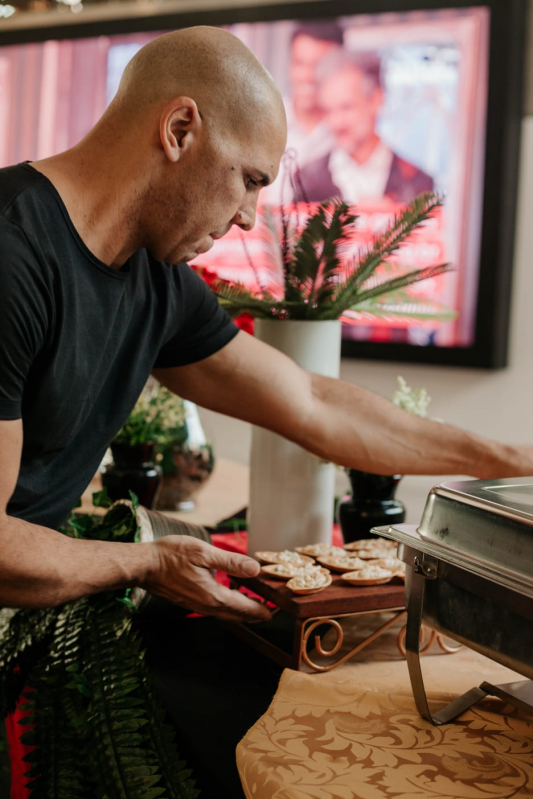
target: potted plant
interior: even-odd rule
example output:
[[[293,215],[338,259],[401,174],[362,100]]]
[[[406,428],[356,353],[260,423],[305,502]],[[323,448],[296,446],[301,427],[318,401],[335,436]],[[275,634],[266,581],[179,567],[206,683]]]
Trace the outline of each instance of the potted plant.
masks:
[[[153,692],[141,642],[133,624],[135,604],[145,602],[145,597],[127,590],[107,592],[75,600],[53,608],[0,612],[0,720],[13,711],[23,694],[25,701],[21,709],[30,713],[20,722],[30,729],[22,737],[22,742],[35,748],[28,757],[31,796],[65,799],[105,796],[109,799],[154,799],[161,796],[177,799],[194,799],[199,793],[184,762],[179,755],[163,709]],[[201,528],[168,519],[141,507],[133,494],[130,500],[122,500],[111,507],[103,518],[91,515],[73,516],[61,532],[77,538],[127,542],[152,539],[168,534],[191,534],[208,541],[207,533]],[[104,490],[93,496],[94,505],[109,506],[109,501]]]
[[[162,470],[162,479],[156,505],[157,509],[183,512],[195,509],[195,495],[208,479],[213,472],[215,461],[212,444],[206,434],[196,404],[174,396],[168,392],[169,398],[165,404],[166,409],[163,415],[163,428],[158,440],[157,458]]]
[[[358,314],[441,319],[451,319],[455,314],[427,302],[417,302],[405,291],[410,285],[439,275],[451,268],[447,263],[414,270],[391,265],[390,259],[413,232],[429,218],[441,204],[441,199],[433,193],[424,193],[406,206],[374,240],[372,246],[357,256],[345,257],[344,253],[353,233],[357,217],[346,203],[333,199],[319,204],[304,221],[298,214],[299,205],[291,214],[282,207],[278,212],[266,209],[262,227],[268,257],[266,283],[249,258],[256,275],[256,287],[250,288],[220,280],[209,281],[221,304],[231,315],[250,314],[255,317],[255,335],[282,351],[310,372],[339,377],[341,321]],[[249,533],[251,546],[256,549],[281,549],[314,541],[329,541],[333,513],[334,469],[290,442],[260,428],[254,428],[252,436]]]
[[[352,492],[341,499],[337,509],[337,519],[341,529],[345,543],[364,538],[377,537],[369,531],[374,527],[399,524],[405,522],[405,507],[400,500],[395,499],[395,493],[402,475],[380,475],[353,469],[346,469]],[[392,402],[405,411],[424,418],[428,416],[428,408],[431,398],[424,387],[416,390],[409,387],[403,377],[398,376],[399,387],[393,395]]]

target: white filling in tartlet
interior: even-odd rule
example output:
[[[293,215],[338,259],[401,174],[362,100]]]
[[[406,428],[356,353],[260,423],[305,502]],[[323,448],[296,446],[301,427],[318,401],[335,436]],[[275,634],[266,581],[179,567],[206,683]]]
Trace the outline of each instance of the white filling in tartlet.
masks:
[[[317,543],[295,548],[296,550],[300,554],[313,557],[324,556],[340,556],[345,554],[343,549],[326,543]]]
[[[296,576],[291,579],[287,585],[290,589],[303,589],[318,588],[326,585],[331,579],[330,573],[325,569],[317,568],[316,570],[304,569]]]
[[[266,573],[276,575],[288,577],[294,577],[302,573],[309,573],[311,574],[320,570],[319,566],[313,563],[307,564],[303,567],[294,566],[287,563],[279,563],[277,564],[271,564],[262,568]]]
[[[395,572],[401,571],[405,571],[405,564],[400,560],[396,558],[390,557],[384,557],[382,558],[374,559],[366,562],[370,566],[377,566]]]
[[[367,550],[395,550],[397,546],[397,542],[387,539],[377,537],[379,538],[366,539],[362,539],[345,544],[344,549],[348,551]]]
[[[345,574],[344,579],[367,580],[392,578],[393,574],[391,570],[382,568],[378,566],[367,565],[364,568]]]
[[[359,549],[354,553],[360,558],[366,560],[370,560],[380,559],[385,557],[389,557],[391,554],[390,550],[386,550],[377,548],[373,548],[371,549]]]
[[[259,551],[254,554],[256,558],[261,561],[274,564],[277,563],[284,563],[298,567],[302,567],[313,563],[313,559],[302,555],[296,552],[286,550],[281,552],[269,551]]]
[[[366,565],[364,561],[357,557],[350,557],[344,552],[342,556],[330,557],[320,557],[320,561],[323,565],[335,568],[341,568],[351,570],[362,568]]]

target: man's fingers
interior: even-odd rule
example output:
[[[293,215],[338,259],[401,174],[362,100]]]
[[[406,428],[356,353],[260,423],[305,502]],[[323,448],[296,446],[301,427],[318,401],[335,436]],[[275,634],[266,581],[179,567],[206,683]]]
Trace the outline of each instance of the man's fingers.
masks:
[[[257,576],[260,571],[260,566],[258,562],[251,558],[237,553],[231,553],[206,543],[198,541],[198,543],[203,545],[191,556],[191,560],[195,565],[204,567],[210,569],[216,569],[236,577],[250,577]]]
[[[235,617],[230,620],[251,621],[269,621],[272,617],[271,613],[266,606],[248,597],[239,591],[230,589],[223,586],[217,586],[216,596],[216,604],[212,609],[210,606],[211,615],[217,615],[218,618]]]

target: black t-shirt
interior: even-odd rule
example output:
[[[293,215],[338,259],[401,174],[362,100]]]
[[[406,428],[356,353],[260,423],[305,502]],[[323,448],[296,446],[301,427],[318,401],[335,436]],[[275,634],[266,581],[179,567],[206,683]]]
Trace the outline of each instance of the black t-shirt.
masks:
[[[174,265],[157,262],[143,249],[135,253],[120,271],[106,266],[89,251],[74,228],[62,200],[49,180],[27,164],[0,169],[0,419],[23,419],[24,442],[18,483],[8,506],[8,514],[54,528],[60,525],[92,478],[109,443],[126,420],[153,367],[183,366],[203,359],[221,349],[239,332],[203,281],[186,264]]]

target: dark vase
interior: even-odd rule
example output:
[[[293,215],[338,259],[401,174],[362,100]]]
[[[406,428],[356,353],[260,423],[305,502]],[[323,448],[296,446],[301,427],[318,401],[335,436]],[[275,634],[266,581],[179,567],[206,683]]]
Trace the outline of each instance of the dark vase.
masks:
[[[149,509],[154,508],[161,480],[161,468],[154,463],[155,451],[155,445],[151,443],[138,444],[132,446],[122,443],[112,443],[111,448],[113,463],[107,466],[102,474],[102,483],[113,501],[120,499],[129,499],[129,490],[136,494],[140,504]]]
[[[374,527],[398,524],[405,520],[405,508],[402,502],[394,498],[395,491],[402,475],[383,476],[354,470],[347,470],[353,493],[342,498],[338,506],[337,519],[341,529],[345,543],[365,538],[378,537],[369,531]]]

